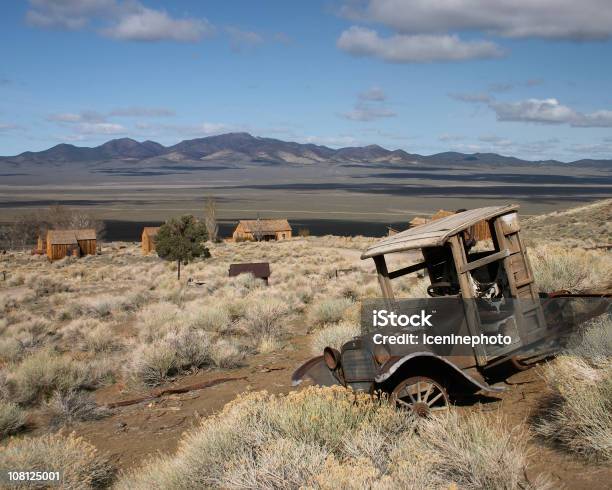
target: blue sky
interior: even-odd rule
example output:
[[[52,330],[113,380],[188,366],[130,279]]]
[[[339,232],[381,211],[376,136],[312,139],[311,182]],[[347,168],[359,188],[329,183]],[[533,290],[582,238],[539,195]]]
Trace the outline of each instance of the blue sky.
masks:
[[[425,154],[451,150],[468,152],[489,151],[531,159],[612,158],[612,6],[608,0],[500,0],[494,3],[484,0],[401,0],[275,1],[35,0],[2,2],[0,20],[0,155],[44,149],[64,141],[89,147],[120,136],[171,144],[181,140],[232,131],[248,131],[255,135],[335,146],[373,144]]]

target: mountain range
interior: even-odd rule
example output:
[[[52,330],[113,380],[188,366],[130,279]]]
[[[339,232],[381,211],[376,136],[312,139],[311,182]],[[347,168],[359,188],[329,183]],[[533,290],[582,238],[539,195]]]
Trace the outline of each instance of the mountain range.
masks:
[[[322,163],[349,164],[390,164],[409,165],[420,164],[443,165],[479,164],[496,165],[556,165],[607,168],[612,167],[612,160],[596,160],[586,159],[565,163],[553,160],[530,161],[491,153],[473,153],[445,152],[427,156],[408,153],[402,150],[389,150],[377,145],[333,149],[325,146],[284,141],[276,139],[253,136],[247,133],[229,133],[220,135],[186,140],[169,147],[153,141],[139,142],[129,138],[114,139],[96,147],[81,147],[63,143],[43,151],[35,152],[28,151],[15,156],[0,157],[0,162],[17,167],[24,165],[56,166],[66,164],[77,164],[123,160],[131,162],[146,161],[174,163],[202,161],[201,162],[232,164],[250,163],[268,165],[310,165]]]

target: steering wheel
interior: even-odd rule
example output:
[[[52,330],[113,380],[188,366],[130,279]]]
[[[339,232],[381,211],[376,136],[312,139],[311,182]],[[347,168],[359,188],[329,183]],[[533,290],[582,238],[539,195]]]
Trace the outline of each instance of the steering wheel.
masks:
[[[449,282],[436,282],[438,283],[433,283],[427,288],[427,292],[430,297],[453,296],[459,294],[460,288],[458,284],[454,284]]]

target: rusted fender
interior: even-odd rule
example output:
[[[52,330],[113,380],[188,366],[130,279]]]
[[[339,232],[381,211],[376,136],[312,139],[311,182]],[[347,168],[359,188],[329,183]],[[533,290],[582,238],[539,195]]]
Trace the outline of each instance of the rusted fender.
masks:
[[[325,386],[340,385],[340,383],[325,364],[323,356],[318,356],[311,359],[298,368],[292,375],[292,385],[297,386],[305,380],[311,380],[315,385]]]
[[[377,383],[382,383],[388,379],[405,363],[413,359],[428,357],[432,357],[452,368],[454,371],[476,387],[482,390],[499,393],[505,391],[505,387],[496,387],[477,380],[448,360],[431,352],[424,351],[409,354],[397,359],[393,359],[389,361],[381,368],[381,372],[374,378]]]

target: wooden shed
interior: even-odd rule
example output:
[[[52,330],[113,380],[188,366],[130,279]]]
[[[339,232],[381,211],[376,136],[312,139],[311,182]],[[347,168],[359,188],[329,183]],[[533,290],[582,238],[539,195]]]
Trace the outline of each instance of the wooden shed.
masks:
[[[58,260],[68,256],[74,256],[79,257],[83,255],[92,255],[96,253],[97,245],[96,232],[92,229],[83,229],[79,230],[48,230],[46,238],[46,247],[47,257],[51,260]]]
[[[251,274],[255,277],[262,280],[268,285],[268,279],[271,273],[269,263],[265,263],[245,263],[231,264],[229,268],[229,277],[234,277],[244,273]]]
[[[95,229],[78,229],[74,230],[77,242],[79,246],[80,255],[95,255],[97,250],[97,237]]]
[[[292,228],[287,219],[256,219],[254,220],[240,220],[232,236],[235,241],[251,241],[255,240],[262,241],[291,239],[292,235]]]
[[[144,227],[142,234],[142,251],[145,255],[155,251],[155,237],[159,231],[160,227]]]

